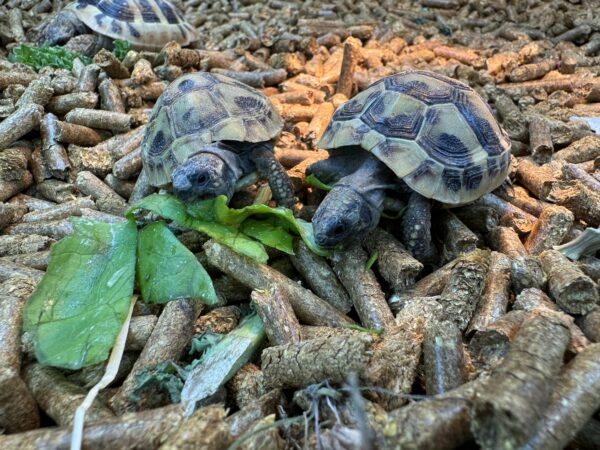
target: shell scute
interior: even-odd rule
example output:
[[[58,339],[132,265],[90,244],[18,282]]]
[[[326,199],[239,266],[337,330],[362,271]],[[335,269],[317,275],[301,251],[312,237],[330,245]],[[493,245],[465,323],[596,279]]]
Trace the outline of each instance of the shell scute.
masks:
[[[386,136],[398,138],[415,139],[419,133],[424,117],[426,106],[418,100],[405,95],[386,92],[381,95],[366,108],[361,118],[368,126]]]
[[[380,80],[340,107],[334,114],[320,141],[320,148],[331,149],[352,146],[359,146],[373,153],[412,188],[427,197],[451,204],[457,204],[469,202],[499,186],[506,177],[510,160],[510,140],[496,121],[488,105],[473,89],[463,83],[438,74],[424,71],[407,71]]]
[[[190,155],[198,150],[201,145],[217,141],[261,142],[273,139],[282,131],[283,121],[269,100],[260,92],[220,75],[198,72],[181,77],[170,84],[155,104],[142,145],[142,156],[145,167],[149,167],[149,179],[151,184],[159,186],[168,183],[173,169]]]

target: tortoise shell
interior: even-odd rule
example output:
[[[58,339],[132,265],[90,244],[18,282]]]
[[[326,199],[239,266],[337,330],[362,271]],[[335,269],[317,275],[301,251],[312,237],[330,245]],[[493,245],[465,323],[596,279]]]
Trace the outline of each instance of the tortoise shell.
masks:
[[[385,78],[376,82],[344,104],[335,112],[319,144],[321,148],[329,149],[358,145],[375,155],[414,190],[424,196],[449,204],[463,204],[474,200],[502,184],[508,173],[510,158],[510,139],[496,121],[490,108],[477,92],[465,84],[450,78],[427,71],[406,71]]]
[[[152,185],[161,186],[169,183],[173,169],[206,144],[219,141],[233,141],[255,143],[269,141],[277,137],[283,128],[283,122],[279,114],[267,97],[252,87],[222,75],[203,72],[197,72],[180,77],[170,84],[157,101],[152,111],[142,144],[142,156],[146,172]]]
[[[182,13],[168,0],[77,0],[66,7],[71,11],[87,26],[95,32],[116,39],[128,40],[134,48],[141,50],[160,50],[167,42],[176,41],[182,45],[186,45],[197,39],[196,31],[183,17]]]

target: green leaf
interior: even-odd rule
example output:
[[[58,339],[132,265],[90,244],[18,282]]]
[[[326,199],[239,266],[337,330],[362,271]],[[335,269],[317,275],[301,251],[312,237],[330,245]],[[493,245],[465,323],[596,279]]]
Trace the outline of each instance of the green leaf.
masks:
[[[293,237],[285,228],[280,226],[277,218],[272,217],[263,220],[259,220],[250,218],[246,219],[241,225],[241,231],[245,234],[261,242],[266,245],[277,249],[291,255],[294,255],[293,246]]]
[[[189,373],[181,394],[181,399],[188,417],[193,411],[196,403],[214,394],[217,390],[234,376],[240,368],[248,362],[262,345],[266,336],[262,320],[254,314],[245,318],[237,327],[204,353],[195,368]]]
[[[121,61],[123,61],[123,60],[127,54],[131,49],[131,44],[127,41],[117,39],[113,41],[113,49],[112,53]]]
[[[162,221],[148,225],[138,234],[137,278],[144,301],[151,303],[165,303],[171,300],[181,298],[190,298],[199,299],[204,303],[210,305],[216,304],[218,300],[210,277],[198,260],[173,234]]]
[[[131,207],[126,213],[127,217],[133,217],[133,212],[137,209],[146,209],[155,213],[166,219],[169,219],[187,228],[196,230],[205,233],[218,242],[228,246],[237,252],[250,257],[262,263],[266,263],[268,259],[268,255],[262,245],[241,233],[237,228],[222,225],[213,221],[200,220],[188,214],[185,204],[175,197],[170,195],[165,195],[155,194],[146,197]]]
[[[137,234],[135,222],[130,220],[124,223],[107,223],[83,219],[72,219],[74,232],[57,243],[52,247],[49,264],[45,275],[27,303],[24,312],[24,330],[32,335],[36,357],[40,363],[62,368],[77,369],[102,362],[106,360],[127,314],[134,286],[134,280]]]
[[[63,69],[72,70],[74,59],[79,58],[85,64],[91,64],[92,60],[88,57],[79,53],[71,52],[59,46],[51,47],[45,46],[37,47],[33,47],[22,44],[13,49],[9,55],[9,61],[16,62],[31,66],[37,71],[44,67],[62,68]]]
[[[179,403],[181,399],[181,391],[184,385],[182,373],[185,371],[175,363],[171,361],[167,361],[144,368],[135,378],[135,386],[129,395],[130,400],[137,402],[140,400],[140,396],[143,391],[156,387],[161,391],[166,393],[172,403]]]
[[[365,266],[365,270],[367,270],[371,269],[371,268],[376,261],[378,257],[379,256],[377,251],[375,251],[369,258],[366,263]]]
[[[206,351],[210,348],[217,344],[224,336],[223,334],[217,333],[210,331],[206,331],[201,334],[193,337],[191,343],[191,347],[189,353],[191,355],[200,354]]]
[[[314,239],[314,233],[311,223],[295,218],[291,210],[284,208],[272,208],[266,205],[260,204],[250,205],[244,208],[238,209],[229,208],[227,205],[227,199],[224,195],[217,198],[201,202],[188,206],[188,211],[190,215],[199,219],[203,219],[206,217],[213,217],[218,222],[227,225],[239,225],[252,216],[259,216],[263,215],[277,218],[278,226],[286,230],[291,231],[300,236],[312,251],[321,256],[329,256],[331,252],[319,246]]]
[[[317,178],[314,174],[310,174],[305,178],[305,182],[309,185],[316,188],[323,190],[328,191],[332,190],[333,186],[324,183],[317,179]]]

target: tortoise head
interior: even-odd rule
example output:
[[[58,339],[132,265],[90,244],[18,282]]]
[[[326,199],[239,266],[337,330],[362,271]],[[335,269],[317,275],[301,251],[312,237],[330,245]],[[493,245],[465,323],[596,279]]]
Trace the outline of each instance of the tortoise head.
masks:
[[[220,195],[226,195],[229,200],[232,197],[237,179],[235,171],[230,168],[226,161],[215,153],[201,152],[192,155],[175,169],[172,173],[171,179],[174,193],[181,201],[188,202],[216,197]]]
[[[370,203],[362,194],[346,186],[340,186],[336,185],[327,195],[318,208],[312,220],[316,243],[321,246],[330,248],[362,237],[376,226],[379,220],[381,211]]]

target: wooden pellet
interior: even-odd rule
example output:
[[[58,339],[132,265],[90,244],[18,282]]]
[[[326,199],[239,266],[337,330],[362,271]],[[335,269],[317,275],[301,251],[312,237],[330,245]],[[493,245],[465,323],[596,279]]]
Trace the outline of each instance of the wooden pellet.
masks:
[[[68,112],[65,117],[66,121],[72,123],[89,127],[110,130],[117,133],[129,131],[132,119],[130,115],[126,114],[109,111],[95,110],[83,108],[77,108]]]
[[[94,108],[98,102],[98,94],[91,92],[77,92],[54,96],[50,101],[47,106],[48,111],[58,115],[63,115],[76,108]]]
[[[561,243],[572,225],[574,220],[573,213],[567,209],[561,206],[548,206],[543,211],[533,228],[524,246],[530,254],[538,255],[543,251]]]
[[[39,126],[43,111],[43,107],[34,103],[29,103],[23,105],[12,114],[0,123],[0,150],[7,148],[12,143],[25,135],[35,128]]]

